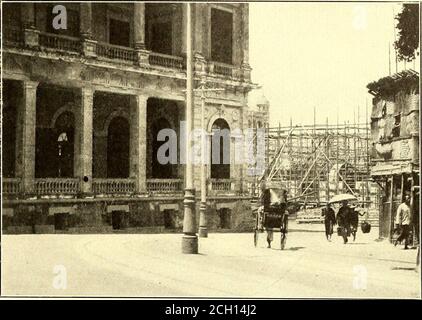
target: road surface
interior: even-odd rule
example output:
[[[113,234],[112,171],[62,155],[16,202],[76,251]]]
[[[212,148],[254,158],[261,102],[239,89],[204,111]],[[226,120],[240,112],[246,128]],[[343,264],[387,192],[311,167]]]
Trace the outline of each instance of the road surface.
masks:
[[[334,234],[332,242],[326,241],[321,225],[297,225],[292,223],[285,251],[279,251],[279,233],[274,234],[274,244],[272,249],[266,249],[265,235],[261,233],[257,249],[253,245],[253,234],[211,233],[207,239],[200,238],[198,255],[181,255],[181,234],[114,234],[92,235],[2,235],[2,294],[10,296],[79,296],[160,297],[275,297],[279,298],[332,297],[420,298],[420,273],[415,270],[417,251],[395,247],[385,241],[376,241],[378,230],[374,229],[368,234],[358,233],[357,240],[346,245]]]

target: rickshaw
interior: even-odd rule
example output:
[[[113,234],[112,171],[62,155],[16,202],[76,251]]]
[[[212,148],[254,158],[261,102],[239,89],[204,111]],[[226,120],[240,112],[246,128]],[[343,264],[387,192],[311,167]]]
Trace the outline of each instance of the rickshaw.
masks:
[[[262,191],[260,199],[260,207],[258,207],[256,217],[254,233],[254,244],[256,248],[258,243],[259,233],[265,232],[280,232],[280,246],[282,251],[285,247],[287,237],[288,225],[287,198],[287,191],[280,186],[273,184],[266,184],[266,187]]]

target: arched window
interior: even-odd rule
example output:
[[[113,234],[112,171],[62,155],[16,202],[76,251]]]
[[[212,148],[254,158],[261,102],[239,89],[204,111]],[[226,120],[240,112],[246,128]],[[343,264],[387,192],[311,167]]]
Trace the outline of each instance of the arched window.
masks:
[[[108,128],[107,145],[107,178],[129,178],[129,166],[130,158],[129,154],[130,136],[130,127],[128,122],[125,118],[121,117],[115,117],[110,123]]]
[[[213,123],[212,128],[211,155],[211,179],[230,179],[230,128],[227,122],[223,119],[219,118]]]

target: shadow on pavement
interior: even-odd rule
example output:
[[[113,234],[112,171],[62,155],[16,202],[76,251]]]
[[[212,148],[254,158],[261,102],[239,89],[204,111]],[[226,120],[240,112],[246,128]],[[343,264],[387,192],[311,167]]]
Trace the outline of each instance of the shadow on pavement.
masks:
[[[393,267],[390,269],[395,271],[398,270],[402,270],[413,271],[417,272],[416,268],[414,267]]]
[[[296,251],[307,248],[305,247],[290,247],[283,250],[286,251]]]

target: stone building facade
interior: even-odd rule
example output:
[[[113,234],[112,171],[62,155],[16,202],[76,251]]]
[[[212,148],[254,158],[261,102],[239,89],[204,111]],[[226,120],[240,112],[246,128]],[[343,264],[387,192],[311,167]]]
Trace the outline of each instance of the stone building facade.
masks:
[[[180,230],[183,219],[184,166],[180,164],[162,165],[154,157],[160,145],[155,136],[162,128],[171,128],[179,135],[185,115],[186,57],[186,4],[132,3],[83,3],[71,2],[57,8],[58,3],[3,3],[2,153],[3,157],[2,193],[3,199],[3,231],[11,233],[34,232],[105,232],[122,229],[135,232],[151,230]],[[211,132],[214,128],[245,129],[248,125],[248,93],[252,88],[249,61],[248,4],[208,4],[194,3],[192,9],[195,86],[205,81],[207,88],[221,88],[225,91],[207,92],[205,111],[206,131]],[[208,166],[208,212],[210,229],[246,229],[253,221],[246,184],[246,165],[238,164],[230,156],[230,165]],[[201,128],[201,107],[200,92],[195,92],[194,127]],[[67,29],[56,29],[52,21],[66,10]],[[196,193],[199,198],[200,182],[199,165],[194,167]],[[230,142],[231,156],[234,147]]]
[[[380,187],[381,194],[379,212],[380,238],[393,239],[394,220],[397,208],[405,195],[411,196],[411,205],[414,235],[415,241],[418,241],[419,219],[420,214],[419,209],[420,188],[419,161],[419,115],[420,105],[419,82],[419,73],[412,70],[406,70],[397,74],[383,78],[369,85],[370,92],[373,96],[371,119],[372,158],[374,164],[371,169],[371,175]]]

